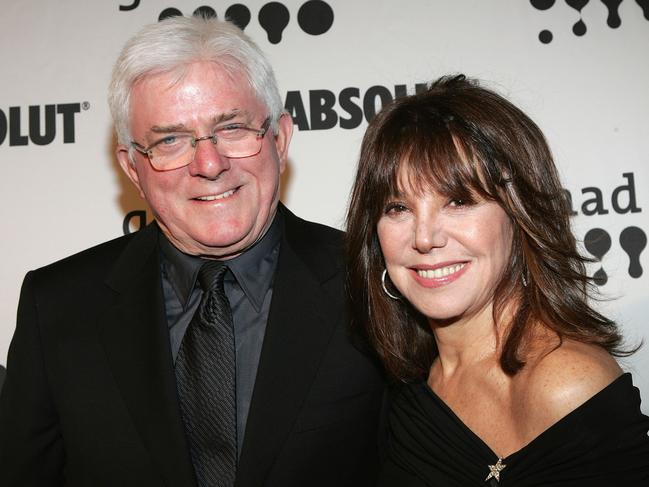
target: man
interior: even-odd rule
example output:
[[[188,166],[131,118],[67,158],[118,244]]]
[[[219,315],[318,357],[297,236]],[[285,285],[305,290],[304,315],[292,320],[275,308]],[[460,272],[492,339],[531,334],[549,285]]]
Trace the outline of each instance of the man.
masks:
[[[310,486],[372,485],[376,474],[378,426],[384,385],[374,361],[354,347],[347,327],[340,231],[300,220],[279,203],[279,177],[285,168],[293,121],[284,111],[271,68],[257,47],[235,26],[214,20],[175,17],[146,28],[128,42],[115,65],[109,99],[118,137],[117,158],[125,172],[154,212],[156,222],[137,233],[104,244],[28,274],[22,290],[16,331],[10,349],[6,382],[0,398],[0,485],[11,486]]]

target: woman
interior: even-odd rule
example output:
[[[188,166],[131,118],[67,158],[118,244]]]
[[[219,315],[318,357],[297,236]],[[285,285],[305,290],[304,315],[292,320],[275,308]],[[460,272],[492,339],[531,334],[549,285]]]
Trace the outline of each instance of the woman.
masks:
[[[627,354],[614,323],[588,306],[589,280],[570,229],[569,210],[548,146],[538,127],[512,103],[462,76],[440,78],[424,93],[398,99],[373,119],[365,135],[348,217],[348,252],[352,300],[356,322],[363,325],[389,373],[403,385],[391,404],[389,453],[380,484],[386,486],[468,486],[475,485],[534,486],[649,485],[649,419],[640,413],[640,397],[628,374],[624,374],[613,357]]]

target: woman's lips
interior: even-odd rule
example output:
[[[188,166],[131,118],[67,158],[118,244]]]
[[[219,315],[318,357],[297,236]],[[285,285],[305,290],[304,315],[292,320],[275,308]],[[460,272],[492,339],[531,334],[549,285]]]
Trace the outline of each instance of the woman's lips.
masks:
[[[411,268],[411,271],[416,281],[424,287],[433,288],[446,285],[456,280],[465,273],[469,266],[469,262],[456,262],[452,263],[445,263],[429,267],[420,266]]]

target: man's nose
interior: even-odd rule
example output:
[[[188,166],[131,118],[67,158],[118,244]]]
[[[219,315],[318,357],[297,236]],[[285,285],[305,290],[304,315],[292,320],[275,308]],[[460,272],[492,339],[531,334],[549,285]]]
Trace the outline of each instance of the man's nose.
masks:
[[[192,163],[188,166],[191,175],[211,179],[215,179],[223,172],[229,170],[231,165],[229,158],[222,156],[218,150],[218,144],[215,144],[211,138],[204,138],[195,142],[194,157]]]

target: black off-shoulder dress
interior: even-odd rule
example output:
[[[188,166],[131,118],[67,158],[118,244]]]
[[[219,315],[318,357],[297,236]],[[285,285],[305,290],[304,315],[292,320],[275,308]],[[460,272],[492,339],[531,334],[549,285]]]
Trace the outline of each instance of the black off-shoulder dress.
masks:
[[[458,418],[448,406],[424,383],[405,385],[393,402],[389,420],[390,435],[388,458],[382,470],[379,487],[466,487],[475,486],[528,487],[537,486],[566,487],[622,486],[627,487],[649,487],[649,418],[641,413],[639,391],[632,383],[631,375],[626,373],[545,431],[520,450],[500,460],[494,452]]]

